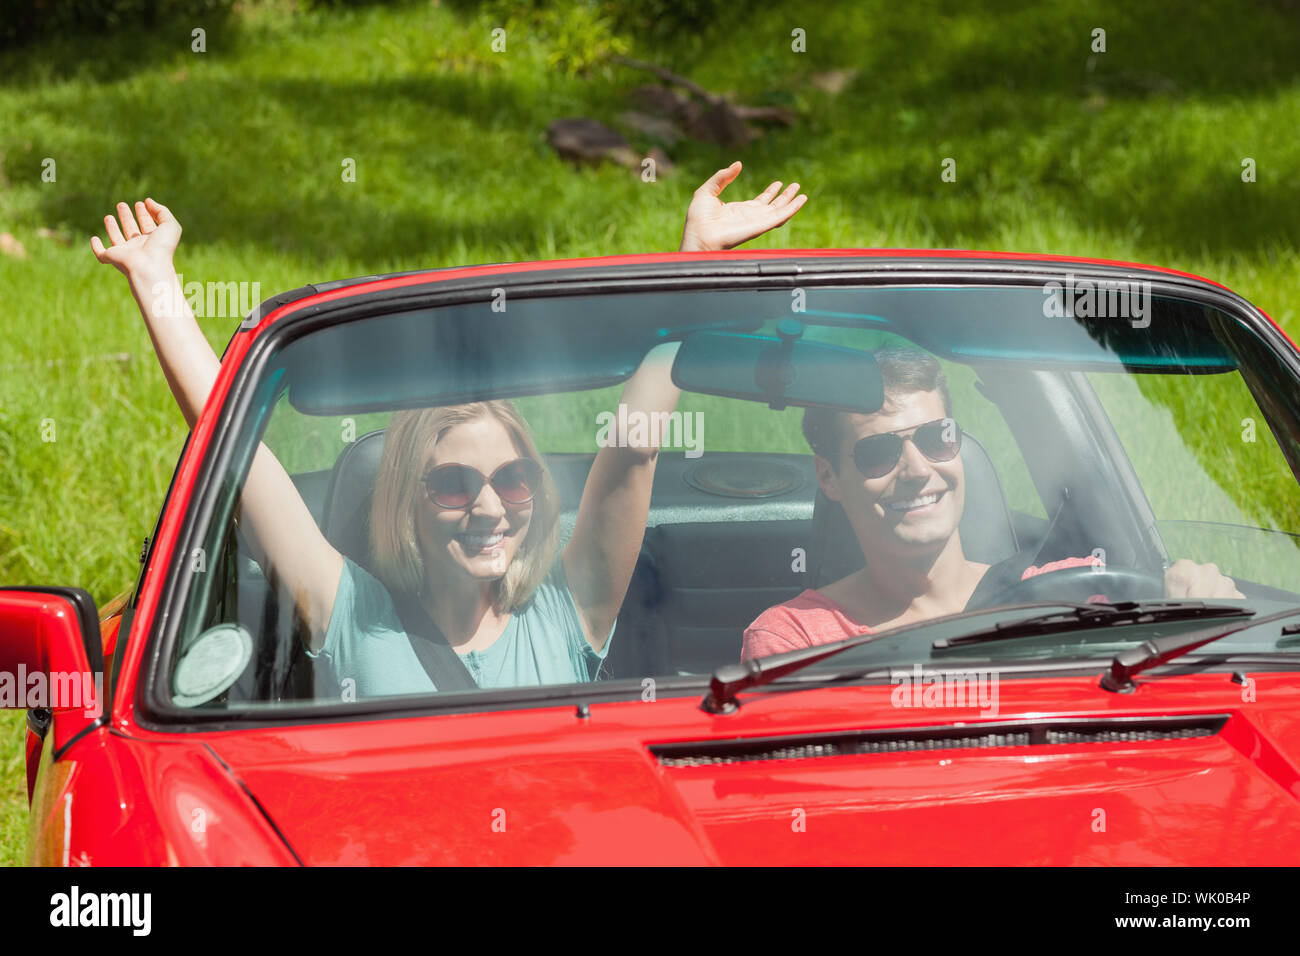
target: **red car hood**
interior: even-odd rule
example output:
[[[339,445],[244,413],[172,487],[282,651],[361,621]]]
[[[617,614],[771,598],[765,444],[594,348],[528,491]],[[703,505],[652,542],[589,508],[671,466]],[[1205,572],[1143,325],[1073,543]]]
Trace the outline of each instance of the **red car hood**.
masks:
[[[341,723],[220,734],[209,742],[274,821],[299,858],[306,864],[1061,864],[1295,864],[1300,844],[1300,674],[1256,675],[1245,689],[1223,672],[1147,681],[1132,696],[1102,692],[1095,678],[1002,680],[996,717],[972,708],[900,708],[890,686],[850,687],[775,694],[749,694],[736,715],[708,716],[692,697],[593,705],[584,719],[571,707]],[[895,743],[876,743],[879,752],[839,755],[826,749],[826,733],[891,730]],[[1103,738],[1085,743],[1048,739],[1043,728],[1077,718]],[[1106,721],[1143,717],[1174,718],[1180,728],[1119,734]],[[1009,723],[1031,735],[1028,743],[982,736]],[[753,739],[782,738],[753,754]],[[938,729],[943,743],[917,744]]]

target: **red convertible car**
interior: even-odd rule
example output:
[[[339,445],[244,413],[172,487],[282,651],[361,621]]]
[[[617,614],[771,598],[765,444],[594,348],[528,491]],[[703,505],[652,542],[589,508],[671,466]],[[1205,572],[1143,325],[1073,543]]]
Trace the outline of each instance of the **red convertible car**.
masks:
[[[183,452],[131,592],[100,612],[86,591],[64,587],[0,588],[0,672],[20,676],[3,705],[28,710],[29,862],[46,865],[591,864],[1149,865],[1294,864],[1300,839],[1300,352],[1265,314],[1229,290],[1193,275],[1125,263],[990,253],[823,250],[638,256],[448,269],[310,285],[266,300],[231,338],[216,386]],[[611,637],[582,658],[585,679],[490,675],[488,646],[460,683],[393,620],[358,637],[333,619],[323,647],[306,632],[302,600],[246,533],[240,500],[261,449],[283,466],[322,536],[347,562],[349,614],[374,596],[359,583],[393,576],[375,561],[381,508],[466,508],[487,485],[509,507],[551,490],[557,548],[582,524],[579,505],[600,449],[641,431],[659,448],[642,542]],[[430,470],[414,505],[381,474],[395,414],[501,400],[519,411],[538,448],[495,472]],[[861,544],[879,531],[921,536],[943,513],[969,578],[960,602],[899,625],[855,607],[851,585],[895,558]],[[821,429],[876,421],[899,384],[886,367],[904,353],[943,373],[943,415],[854,436],[841,461]],[[634,422],[618,391],[654,350],[670,355],[677,407]],[[941,476],[907,496],[863,497],[900,467]],[[1179,566],[1224,583],[1216,595],[1175,588]],[[410,667],[378,680],[371,651],[383,644]],[[496,546],[488,533],[456,538],[465,554]]]

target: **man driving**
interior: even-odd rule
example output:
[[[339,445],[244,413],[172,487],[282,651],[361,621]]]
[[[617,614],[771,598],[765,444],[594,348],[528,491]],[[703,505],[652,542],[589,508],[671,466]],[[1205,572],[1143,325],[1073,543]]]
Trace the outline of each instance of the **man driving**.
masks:
[[[821,588],[805,590],[795,598],[762,613],[745,631],[742,660],[868,634],[964,610],[991,566],[966,558],[959,529],[964,507],[965,488],[960,429],[952,417],[947,382],[938,360],[916,349],[889,347],[874,352],[884,385],[884,405],[874,414],[847,413],[821,407],[806,409],[802,431],[814,453],[818,483],[828,498],[841,504],[867,561],[863,568]],[[1233,580],[1221,574],[1216,566],[1181,559],[1164,571],[1164,594],[1170,598],[1243,598]],[[1096,560],[1088,555],[1025,568],[1021,580],[1066,568],[1091,566]]]

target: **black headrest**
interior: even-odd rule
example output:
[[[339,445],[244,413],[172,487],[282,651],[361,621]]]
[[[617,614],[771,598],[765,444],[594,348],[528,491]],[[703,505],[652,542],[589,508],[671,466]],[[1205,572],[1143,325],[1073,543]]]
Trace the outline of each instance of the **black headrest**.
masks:
[[[321,529],[327,540],[343,554],[364,566],[369,566],[369,508],[384,446],[385,430],[376,430],[362,436],[346,446],[334,465],[325,497]]]
[[[996,469],[981,443],[968,432],[964,432],[961,453],[966,483],[964,512],[959,527],[964,554],[971,560],[993,564],[1017,553],[1018,544],[1011,516]],[[831,500],[819,488],[816,498],[810,554],[811,587],[816,588],[842,578],[864,566],[865,560],[853,529],[841,505]]]

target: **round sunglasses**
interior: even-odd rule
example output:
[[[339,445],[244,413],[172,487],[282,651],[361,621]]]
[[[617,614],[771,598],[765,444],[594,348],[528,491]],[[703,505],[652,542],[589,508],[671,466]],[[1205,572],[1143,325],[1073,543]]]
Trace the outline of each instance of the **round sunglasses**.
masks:
[[[478,497],[484,485],[489,483],[503,503],[513,506],[522,506],[532,501],[542,483],[542,467],[530,458],[519,458],[502,464],[488,477],[473,467],[455,463],[438,466],[426,474],[423,480],[430,500],[438,507],[451,510],[468,508]]]
[[[936,463],[952,461],[960,451],[963,432],[952,419],[946,418],[922,424],[913,429],[909,439],[895,431],[863,437],[854,445],[852,456],[857,468],[864,478],[873,479],[882,477],[892,472],[901,459],[906,441],[910,440],[927,459]]]

